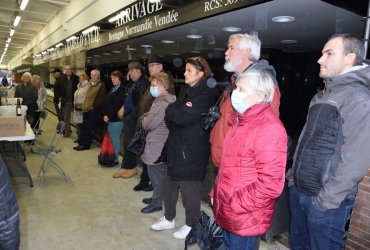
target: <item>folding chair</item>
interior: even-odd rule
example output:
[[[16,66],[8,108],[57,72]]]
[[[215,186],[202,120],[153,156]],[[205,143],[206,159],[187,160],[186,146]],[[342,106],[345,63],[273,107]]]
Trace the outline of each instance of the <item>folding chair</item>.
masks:
[[[48,112],[44,110],[42,110],[41,112],[40,110],[40,115],[38,120],[33,129],[33,133],[34,131],[35,135],[38,135],[42,133],[42,128],[41,130],[42,125],[44,122],[48,114]]]
[[[41,146],[37,145],[33,147],[32,148],[32,152],[38,154],[42,155],[44,158],[43,162],[38,173],[38,177],[40,177],[40,185],[43,185],[46,174],[50,166],[55,169],[58,173],[64,177],[65,182],[69,181],[65,173],[62,169],[53,159],[56,154],[60,152],[61,152],[61,150],[58,146],[60,142],[63,137],[63,133],[65,129],[65,124],[62,120],[57,125],[55,133],[51,142],[49,146]]]

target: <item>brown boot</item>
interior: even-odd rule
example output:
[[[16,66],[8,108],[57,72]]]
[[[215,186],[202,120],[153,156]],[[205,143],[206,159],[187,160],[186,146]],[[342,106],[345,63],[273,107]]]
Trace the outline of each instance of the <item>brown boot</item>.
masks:
[[[126,172],[125,172],[121,174],[121,178],[129,178],[134,176],[138,174],[137,168],[136,167],[132,169],[126,169]]]
[[[126,173],[127,169],[121,168],[119,171],[113,174],[113,178],[119,178],[123,175],[122,174]]]

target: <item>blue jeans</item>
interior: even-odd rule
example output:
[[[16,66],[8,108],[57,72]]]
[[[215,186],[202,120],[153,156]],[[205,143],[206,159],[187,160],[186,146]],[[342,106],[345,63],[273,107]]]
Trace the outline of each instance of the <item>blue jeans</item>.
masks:
[[[120,150],[121,134],[123,126],[123,122],[122,121],[118,121],[116,122],[109,122],[108,125],[108,132],[110,136],[111,142],[115,151],[116,159],[118,162]]]
[[[224,230],[224,244],[225,250],[255,250],[258,238],[258,236],[240,236],[226,230]]]
[[[348,199],[343,201],[337,209],[330,209],[323,211],[314,206],[313,200],[314,196],[304,194],[297,189],[295,185],[291,185],[289,189],[291,215],[290,238],[290,245],[293,250],[340,250],[344,248],[344,238],[346,234],[346,225],[350,217],[352,209],[354,205],[355,199]]]
[[[149,175],[150,181],[153,187],[152,203],[151,204],[156,207],[162,207],[163,197],[162,187],[162,183],[164,178],[165,170],[165,165],[166,164],[162,163],[161,164],[153,165],[147,165],[147,170]]]

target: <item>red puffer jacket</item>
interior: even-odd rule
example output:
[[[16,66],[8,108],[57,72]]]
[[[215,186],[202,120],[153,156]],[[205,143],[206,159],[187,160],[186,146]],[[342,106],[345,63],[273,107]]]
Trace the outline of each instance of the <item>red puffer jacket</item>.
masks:
[[[217,224],[228,231],[241,236],[257,236],[265,233],[271,224],[275,203],[275,199],[281,194],[284,184],[287,153],[287,135],[283,125],[277,116],[272,112],[269,104],[264,103],[255,105],[249,109],[242,115],[234,112],[230,120],[232,126],[227,135],[224,142],[221,163],[214,187],[211,193],[211,198],[213,198],[214,214]]]

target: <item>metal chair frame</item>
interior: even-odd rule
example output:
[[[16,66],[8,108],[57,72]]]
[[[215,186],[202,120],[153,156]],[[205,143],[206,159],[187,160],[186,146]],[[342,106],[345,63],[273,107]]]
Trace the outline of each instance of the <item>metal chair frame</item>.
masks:
[[[68,178],[64,171],[63,170],[53,159],[57,153],[61,152],[61,150],[58,146],[60,142],[63,137],[63,133],[65,129],[65,123],[62,121],[60,121],[57,126],[56,131],[51,142],[49,146],[36,146],[32,148],[32,152],[38,154],[42,155],[44,158],[43,162],[38,173],[38,177],[40,178],[40,185],[44,185],[45,181],[46,174],[50,166],[55,169],[58,173],[64,177],[64,181],[68,183]]]

